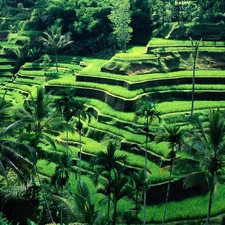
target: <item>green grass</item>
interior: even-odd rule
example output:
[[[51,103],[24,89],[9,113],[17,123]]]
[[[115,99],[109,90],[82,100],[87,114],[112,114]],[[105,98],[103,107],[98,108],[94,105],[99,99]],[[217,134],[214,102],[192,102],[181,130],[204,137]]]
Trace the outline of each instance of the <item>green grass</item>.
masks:
[[[80,87],[94,89],[101,90],[107,93],[109,93],[115,96],[124,98],[125,99],[131,99],[135,98],[139,95],[143,93],[143,90],[139,89],[134,91],[130,91],[127,89],[123,87],[114,85],[102,84],[90,82],[75,82],[75,78],[72,76],[63,76],[62,78],[49,80],[48,83],[50,85],[75,85],[76,87]]]
[[[189,52],[189,54],[192,50],[190,45],[190,47],[178,47],[174,46],[172,47],[168,46],[170,47],[160,47],[154,50],[156,52],[165,52],[169,53],[174,52]],[[225,47],[218,47],[204,46],[200,46],[199,48],[199,52],[205,51],[210,52],[223,52],[225,51]]]
[[[58,65],[60,71],[61,68],[65,68],[69,70],[79,71],[83,68],[77,64],[73,64],[69,62],[67,63],[63,63],[59,62]],[[23,65],[23,69],[31,69],[29,70],[36,69],[43,69],[44,65],[44,63],[42,62],[28,62]],[[55,69],[56,63],[55,65],[54,60],[54,59],[51,60],[54,61],[48,64],[49,66],[54,68],[55,71]]]
[[[89,99],[88,105],[93,107],[97,110],[99,114],[110,116],[110,117],[125,121],[132,122],[133,124],[135,115],[133,112],[128,113],[115,110],[107,104],[99,100],[93,99]]]
[[[26,92],[28,93],[32,92],[32,93],[36,91],[36,86],[32,86],[32,87],[28,85],[11,83],[7,83],[6,86],[7,87],[11,89],[17,90],[22,92]]]
[[[16,33],[10,33],[8,37],[8,43],[13,44],[13,45],[17,43],[19,41],[20,41],[24,44],[28,44],[30,40],[31,39],[27,36],[21,36]]]
[[[191,106],[191,101],[173,101],[169,102],[162,102],[157,104],[157,110],[161,112],[163,115],[166,114],[171,113],[186,112],[190,112]],[[211,108],[225,108],[225,101],[195,101],[195,110],[205,109],[208,110]]]
[[[125,140],[137,143],[143,144],[145,141],[145,135],[140,135],[130,132],[129,132],[125,130],[121,130],[121,129],[114,126],[106,125],[107,124],[98,123],[98,122],[93,120],[89,125],[89,127],[94,127],[92,128],[98,129],[105,132],[112,133],[110,134],[115,135],[121,138],[121,139],[125,139]]]
[[[182,201],[173,202],[169,202],[168,204],[167,213],[167,221],[191,220],[194,219],[206,219],[207,214],[208,200],[208,195],[204,196],[197,196],[186,199]],[[225,193],[224,185],[220,185],[218,191],[215,195],[213,200],[212,211],[212,216],[218,215],[225,212],[224,202],[224,198],[223,197]],[[161,222],[163,216],[164,204],[160,204],[162,205],[153,205],[148,207],[147,210],[147,221],[150,222]],[[181,207],[182,205],[182,209],[181,211]]]
[[[181,46],[191,46],[191,41],[189,40],[177,40],[167,39],[157,38],[153,38],[149,41],[148,45],[151,46],[158,46],[162,47],[167,46],[165,47],[170,46],[178,47]],[[216,47],[223,47],[225,46],[225,42],[221,41],[201,41],[200,44],[200,48],[201,46]]]
[[[37,165],[38,171],[42,174],[46,176],[51,177],[54,172],[56,165],[56,164],[51,162],[50,164],[47,160],[42,159],[44,160],[38,160]]]
[[[159,86],[148,88],[145,89],[145,92],[153,92],[169,90],[170,91],[176,90],[179,91],[192,90],[192,84],[179,84],[181,85],[176,85],[166,86],[168,85],[163,86]],[[207,91],[205,90],[213,91],[213,90],[217,91],[221,90],[224,91],[225,89],[225,85],[223,84],[195,84],[195,91]]]
[[[17,49],[22,48],[22,46],[14,43],[9,43],[4,41],[0,41],[0,47],[11,49]]]

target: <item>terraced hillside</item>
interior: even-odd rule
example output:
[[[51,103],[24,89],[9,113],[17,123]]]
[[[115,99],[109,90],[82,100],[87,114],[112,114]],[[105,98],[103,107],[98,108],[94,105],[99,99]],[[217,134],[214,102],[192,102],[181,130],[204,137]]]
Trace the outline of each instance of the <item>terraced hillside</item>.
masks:
[[[191,106],[192,82],[192,60],[191,55],[192,47],[189,41],[166,40],[152,39],[147,46],[141,47],[130,46],[126,54],[118,52],[109,59],[105,59],[98,56],[93,57],[83,57],[64,55],[59,55],[59,73],[55,69],[54,57],[51,55],[51,61],[46,64],[42,58],[24,63],[16,70],[18,63],[18,50],[24,47],[29,40],[29,36],[22,36],[3,31],[1,35],[0,50],[0,71],[1,95],[7,90],[7,96],[15,105],[20,106],[32,95],[36,96],[36,87],[41,86],[45,87],[46,91],[53,94],[54,98],[58,98],[57,90],[71,87],[75,89],[77,99],[88,99],[86,106],[93,115],[91,122],[83,121],[84,125],[82,137],[82,174],[91,174],[89,162],[91,158],[101,151],[105,151],[109,142],[115,140],[118,144],[118,150],[128,157],[128,163],[124,165],[125,171],[128,175],[132,171],[140,171],[144,166],[145,143],[146,139],[145,118],[136,118],[135,113],[137,109],[138,100],[145,96],[149,96],[157,102],[157,110],[161,112],[163,123],[182,125],[183,128],[187,127]],[[225,88],[224,59],[225,44],[221,42],[208,42],[204,41],[200,47],[198,66],[196,73],[195,96],[195,114],[203,115],[208,113],[209,108],[225,108],[224,93]],[[158,214],[163,213],[155,209],[164,201],[169,175],[168,171],[162,173],[162,168],[170,163],[170,150],[166,142],[156,144],[153,140],[155,132],[159,126],[159,122],[155,121],[150,127],[150,141],[147,145],[148,160],[147,167],[148,177],[152,185],[148,192],[148,204],[153,205],[153,209],[149,207],[149,214],[153,216],[152,210],[156,210]],[[183,190],[182,177],[177,176],[172,183],[171,200],[176,200],[172,204],[185,199],[192,199],[193,194],[199,194],[198,189]],[[78,134],[69,133],[69,146],[75,167],[79,165],[80,138]],[[43,158],[38,164],[41,174],[50,177],[46,168],[46,162]],[[65,143],[67,138],[64,132],[55,138],[61,143]],[[222,214],[225,210],[223,206],[213,211],[213,215]],[[186,208],[184,214],[178,218],[183,221],[189,216],[189,212]],[[155,222],[159,223],[160,219],[149,216],[148,222]],[[169,221],[176,221],[171,210],[168,214]],[[55,154],[46,146],[48,154]],[[196,220],[196,215],[189,217]],[[180,153],[178,157],[185,157]],[[59,151],[64,152],[65,148]]]

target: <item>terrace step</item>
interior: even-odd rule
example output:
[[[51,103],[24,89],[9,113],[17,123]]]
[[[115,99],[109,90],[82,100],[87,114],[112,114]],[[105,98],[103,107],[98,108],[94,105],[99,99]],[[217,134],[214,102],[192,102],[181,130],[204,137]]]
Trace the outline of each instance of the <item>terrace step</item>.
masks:
[[[90,82],[95,83],[112,85],[119,86],[126,88],[131,91],[135,90],[161,86],[168,86],[184,84],[192,84],[192,79],[191,70],[190,72],[190,77],[180,77],[168,78],[170,77],[160,79],[160,78],[156,79],[152,79],[152,77],[145,81],[139,82],[135,82],[133,83],[122,80],[117,80],[113,78],[107,78],[98,76],[82,75],[76,75],[76,81],[83,82]],[[224,76],[218,77],[220,76],[214,77],[209,77],[199,76],[195,78],[196,84],[225,84],[225,78]]]

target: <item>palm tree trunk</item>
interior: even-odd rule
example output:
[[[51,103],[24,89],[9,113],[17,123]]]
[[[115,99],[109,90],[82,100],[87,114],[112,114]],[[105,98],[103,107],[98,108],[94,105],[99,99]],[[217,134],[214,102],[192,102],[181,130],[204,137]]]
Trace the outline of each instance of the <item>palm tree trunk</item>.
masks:
[[[111,187],[111,171],[109,171],[109,179],[108,194],[108,204],[107,208],[108,206],[107,219],[108,225],[110,224],[110,201]]]
[[[58,74],[58,56],[57,52],[55,52],[55,57],[56,67],[56,71]]]
[[[41,180],[39,175],[38,170],[36,165],[33,166],[35,166],[35,170],[37,175],[38,180],[41,190],[44,200],[45,204],[46,204],[47,212],[49,215],[51,223],[55,224],[54,223],[54,222],[51,212],[50,208],[48,204],[46,196],[42,185]]]
[[[81,151],[82,151],[81,135],[81,131],[79,131],[79,136],[80,148],[79,153],[80,151],[79,158],[79,181],[81,178],[81,169],[82,157],[81,153],[82,155]]]
[[[196,59],[194,59],[193,69],[192,82],[192,97],[191,112],[191,116],[190,114],[191,118],[193,116],[194,106],[194,100],[195,86],[195,78],[196,64]]]
[[[162,225],[166,224],[165,223],[167,211],[167,208],[169,196],[171,183],[172,177],[173,160],[173,154],[174,150],[172,150],[171,161],[170,172],[168,184],[167,190],[165,203],[164,210],[164,215],[162,223]]]
[[[68,123],[67,121],[66,134],[66,153],[68,156]]]
[[[138,191],[136,191],[136,195],[135,199],[136,205],[136,221],[138,217]]]
[[[210,223],[210,218],[212,205],[213,195],[213,190],[214,189],[210,190],[209,202],[208,206],[208,210],[206,222],[206,225],[209,225]]]
[[[148,135],[148,131],[149,119],[147,116],[146,127],[147,125],[146,130],[146,136],[145,151],[145,156],[144,171],[144,179],[145,183],[144,192],[144,209],[143,224],[144,225],[146,224],[146,203],[147,193],[146,195],[147,190],[145,189],[147,189],[146,185],[147,175],[147,151]]]
[[[194,44],[192,39],[190,37],[192,46],[193,51],[192,49],[193,61],[193,68],[192,83],[192,99],[191,114],[190,116],[192,117],[193,116],[194,106],[194,102],[195,98],[194,100],[195,84],[195,79],[196,67],[196,63],[199,50],[199,47],[201,39],[197,41],[195,45]]]
[[[113,221],[112,225],[116,225],[116,221],[117,211],[117,202],[114,198],[114,210],[113,217]]]

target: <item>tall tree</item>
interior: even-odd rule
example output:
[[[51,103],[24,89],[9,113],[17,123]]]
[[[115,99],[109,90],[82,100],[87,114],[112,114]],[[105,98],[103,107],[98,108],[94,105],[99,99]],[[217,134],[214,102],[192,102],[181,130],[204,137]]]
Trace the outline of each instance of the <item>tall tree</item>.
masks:
[[[138,215],[140,203],[139,199],[140,195],[142,196],[144,190],[146,185],[148,185],[145,182],[144,171],[143,169],[137,172],[134,172],[130,174],[132,184],[133,188],[135,191],[135,202],[136,218],[136,222],[138,219]]]
[[[29,161],[27,157],[30,151],[28,147],[17,140],[17,136],[18,132],[17,131],[22,129],[24,122],[27,118],[23,117],[16,119],[16,121],[12,121],[13,116],[12,112],[14,111],[13,105],[6,100],[7,90],[0,99],[0,174],[4,176],[7,181],[7,169],[10,168],[16,173],[19,179],[22,183],[27,184],[27,180],[30,174],[34,173],[34,169],[31,162]]]
[[[116,225],[117,215],[117,205],[119,200],[126,196],[130,195],[132,191],[132,188],[131,183],[128,177],[128,176],[123,175],[121,172],[117,172],[119,173],[116,173],[112,180],[112,201],[114,205],[113,216],[112,225]]]
[[[75,194],[74,193],[75,205],[77,206],[78,218],[79,222],[85,223],[85,224],[89,225],[93,225],[97,222],[98,218],[99,212],[97,212],[95,208],[95,204],[93,203],[92,202],[90,190],[88,186],[85,182],[81,181],[78,181],[77,186],[77,190]]]
[[[168,142],[171,149],[170,154],[170,165],[167,167],[162,169],[167,170],[169,170],[169,178],[167,190],[165,203],[163,220],[162,221],[162,225],[166,224],[165,223],[167,210],[167,206],[169,198],[170,189],[172,178],[173,167],[174,161],[176,157],[176,151],[180,149],[180,146],[182,142],[183,137],[183,131],[181,131],[179,126],[174,126],[165,126],[158,130],[158,131],[156,134],[155,139],[156,143],[164,142]]]
[[[80,162],[79,167],[79,180],[81,177],[81,173],[82,155],[82,139],[81,141],[82,134],[82,130],[83,126],[82,119],[87,120],[89,122],[91,121],[91,117],[92,115],[87,109],[86,105],[85,105],[87,102],[88,101],[85,99],[80,100],[76,100],[75,105],[74,103],[74,108],[73,110],[74,116],[78,118],[78,121],[76,123],[76,128],[79,134],[80,149],[79,154],[79,158]]]
[[[40,36],[39,39],[39,41],[43,42],[43,45],[48,49],[54,53],[55,55],[56,70],[58,73],[58,51],[63,48],[73,43],[73,41],[71,41],[70,33],[68,31],[66,34],[62,34],[62,27],[61,27],[56,23],[57,24],[53,25],[46,30],[48,31],[43,32],[43,35],[45,36]]]
[[[24,110],[21,110],[21,114],[25,114],[30,119],[27,123],[25,132],[20,135],[19,140],[24,143],[27,143],[32,150],[33,148],[33,153],[31,156],[32,160],[35,170],[41,189],[46,205],[49,216],[51,221],[53,222],[53,219],[51,213],[42,184],[39,174],[37,166],[37,161],[42,157],[43,147],[43,143],[46,147],[46,143],[54,149],[56,149],[55,142],[56,141],[52,139],[52,135],[59,134],[59,131],[65,129],[65,124],[61,122],[63,119],[59,112],[52,110],[53,101],[50,94],[46,94],[43,87],[39,86],[37,89],[36,99],[31,94],[30,98],[32,99],[24,101]]]
[[[35,97],[31,95],[31,99],[24,102],[24,111],[20,112],[25,113],[30,120],[26,123],[26,132],[20,135],[20,140],[28,142],[30,147],[31,147],[36,151],[36,155],[33,156],[34,161],[35,165],[37,161],[42,150],[42,146],[41,145],[47,141],[55,149],[55,143],[52,138],[52,134],[59,134],[59,131],[65,129],[66,125],[65,123],[61,122],[63,119],[59,112],[52,110],[53,106],[53,102],[51,98],[52,96],[48,93],[47,95],[43,87],[37,87],[37,93]]]
[[[100,176],[104,176],[107,181],[107,185],[106,183],[104,193],[106,193],[107,199],[107,221],[109,225],[110,223],[110,206],[111,196],[113,189],[112,183],[114,178],[115,178],[121,169],[121,163],[126,163],[126,156],[118,153],[116,151],[116,143],[114,143],[110,142],[107,147],[107,151],[99,151],[96,155],[91,161],[91,165],[94,170],[94,174],[93,179],[96,185],[98,183],[99,179]]]
[[[115,36],[116,37],[118,46],[120,47],[123,52],[126,52],[127,46],[126,48],[127,41],[128,43],[131,38],[132,29],[130,26],[131,19],[130,2],[129,0],[126,0],[122,1],[111,1],[112,5],[112,9],[110,15],[108,16],[113,26],[113,33]]]
[[[146,121],[145,126],[146,133],[145,150],[144,172],[144,178],[146,184],[147,178],[147,160],[148,152],[147,148],[149,137],[149,125],[156,119],[160,120],[160,112],[156,110],[156,103],[152,101],[149,97],[147,97],[145,98],[140,99],[140,100],[137,104],[138,109],[136,112],[136,121],[138,117],[145,117]],[[148,187],[145,187],[144,194],[144,210],[143,225],[147,224],[146,223],[146,194],[147,190],[145,189]]]
[[[196,67],[197,59],[199,52],[199,47],[201,40],[198,40],[195,44],[191,37],[190,38],[192,49],[193,66],[192,73],[192,98],[191,103],[192,101],[191,108],[191,112],[190,116],[192,117],[193,116],[194,108],[194,103],[195,99],[194,95],[195,91],[195,79]]]
[[[68,155],[68,134],[69,130],[73,132],[72,126],[69,125],[69,122],[71,119],[75,114],[76,104],[75,93],[74,88],[68,88],[61,90],[59,94],[62,96],[54,101],[54,104],[57,110],[59,110],[64,117],[66,121],[67,125],[66,132],[66,151]]]
[[[207,217],[206,221],[206,225],[210,225],[210,220],[213,197],[217,189],[218,184],[225,181],[224,167],[225,163],[225,124],[224,115],[221,111],[217,110],[210,110],[209,116],[205,124],[198,118],[193,119],[194,125],[195,125],[191,131],[187,133],[186,146],[185,150],[189,155],[188,159],[180,160],[179,164],[184,170],[187,174],[184,179],[184,183],[187,188],[200,183],[198,182],[204,182],[208,185],[209,197]],[[186,172],[185,168],[190,168]]]

